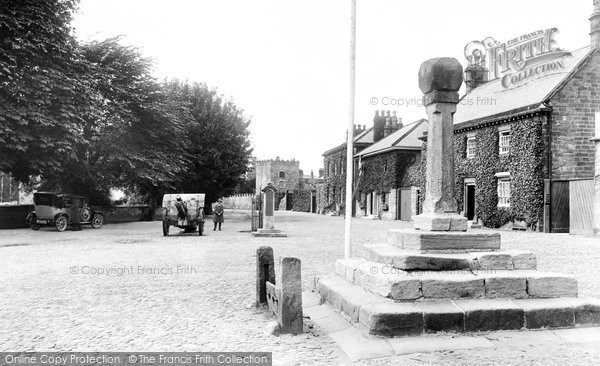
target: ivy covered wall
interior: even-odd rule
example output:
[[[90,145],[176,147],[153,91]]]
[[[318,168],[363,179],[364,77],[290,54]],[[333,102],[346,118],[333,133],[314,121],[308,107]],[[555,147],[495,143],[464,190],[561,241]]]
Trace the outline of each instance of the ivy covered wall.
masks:
[[[294,192],[293,203],[292,210],[299,212],[310,212],[311,200],[312,195],[311,190],[299,190]]]
[[[345,182],[346,176],[345,172],[346,164],[346,149],[339,149],[329,154],[324,157],[324,205],[322,207],[325,212],[335,210],[336,203],[343,205],[345,198],[343,194],[345,186]]]
[[[418,186],[422,183],[421,170],[421,151],[414,151],[398,150],[362,159],[362,165],[363,173],[358,183],[358,190],[363,194],[367,194],[371,192],[385,192],[402,187]]]
[[[474,130],[476,141],[476,152],[473,158],[466,158],[466,144],[468,132],[464,131],[455,134],[454,150],[455,156],[455,195],[460,213],[464,208],[464,178],[476,178],[475,213],[483,222],[485,226],[496,228],[514,220],[524,220],[530,228],[534,228],[538,223],[542,223],[543,213],[544,161],[544,144],[542,126],[546,121],[547,116],[535,116],[511,122],[510,131],[510,152],[506,155],[499,155],[499,134],[497,125],[488,126]],[[498,207],[498,199],[497,188],[498,178],[494,175],[500,172],[510,172],[510,207]]]

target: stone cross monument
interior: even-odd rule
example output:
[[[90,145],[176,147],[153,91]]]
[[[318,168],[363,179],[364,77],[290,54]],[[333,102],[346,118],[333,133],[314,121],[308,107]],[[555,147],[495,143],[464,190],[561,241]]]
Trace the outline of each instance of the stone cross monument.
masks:
[[[454,58],[436,58],[423,62],[419,72],[419,86],[424,94],[423,103],[426,108],[429,120],[429,128],[427,138],[426,180],[426,192],[422,215],[415,216],[414,225],[416,229],[430,231],[467,231],[467,218],[458,214],[457,209],[457,203],[454,197],[454,145],[453,118],[459,98],[458,91],[463,81],[463,69],[460,63]]]

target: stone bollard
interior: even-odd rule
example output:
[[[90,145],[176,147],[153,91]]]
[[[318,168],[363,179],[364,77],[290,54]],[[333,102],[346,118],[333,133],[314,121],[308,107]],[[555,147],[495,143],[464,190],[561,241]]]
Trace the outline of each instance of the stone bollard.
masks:
[[[302,291],[301,286],[301,262],[298,258],[286,257],[280,257],[276,276],[278,280],[276,287],[278,298],[278,307],[277,312],[278,322],[281,328],[281,333],[301,334],[303,330]]]
[[[419,72],[419,86],[424,94],[423,100],[429,119],[429,127],[427,137],[426,184],[425,200],[423,204],[423,213],[415,217],[413,226],[417,229],[431,231],[467,231],[467,219],[457,213],[457,205],[454,195],[454,146],[453,118],[459,98],[458,91],[463,81],[463,70],[461,65],[455,58],[435,58],[424,62]]]
[[[276,284],[275,275],[273,248],[266,246],[262,246],[257,249],[256,254],[257,273],[256,278],[256,306],[259,306],[263,304],[267,304],[267,282],[274,284]]]
[[[267,303],[269,308],[276,316],[279,327],[278,333],[282,334],[286,333],[299,334],[303,332],[302,291],[301,274],[301,262],[299,259],[290,257],[279,257],[278,266],[275,275],[273,256],[273,251],[271,247],[261,246],[257,250],[256,307]]]

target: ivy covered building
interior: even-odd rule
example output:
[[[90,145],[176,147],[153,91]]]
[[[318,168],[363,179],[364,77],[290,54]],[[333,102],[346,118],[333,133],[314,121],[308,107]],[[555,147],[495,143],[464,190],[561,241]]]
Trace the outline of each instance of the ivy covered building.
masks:
[[[404,126],[399,122],[399,129],[389,134],[379,141],[355,155],[358,175],[355,179],[357,190],[356,216],[387,220],[397,220],[412,221],[412,217],[419,213],[420,189],[423,185],[423,173],[421,161],[421,154],[423,143],[420,139],[428,128],[428,120],[422,119]]]
[[[323,153],[324,161],[324,181],[319,196],[320,210],[322,213],[329,212],[342,212],[345,201],[346,161],[347,144],[345,142]],[[396,112],[386,111],[376,111],[373,122],[373,127],[367,128],[366,125],[355,125],[353,145],[355,153],[359,152],[370,146],[398,130],[401,126],[401,120],[396,116]]]
[[[595,116],[600,110],[600,52],[597,38],[590,46],[571,52],[559,49],[552,38],[557,29],[548,29],[524,36],[504,44],[473,45],[466,70],[467,95],[460,101],[455,116],[455,191],[460,211],[470,219],[480,219],[485,226],[521,225],[536,230],[552,232],[591,233],[593,229],[593,213],[595,154],[594,141]],[[488,59],[480,56],[487,53]]]

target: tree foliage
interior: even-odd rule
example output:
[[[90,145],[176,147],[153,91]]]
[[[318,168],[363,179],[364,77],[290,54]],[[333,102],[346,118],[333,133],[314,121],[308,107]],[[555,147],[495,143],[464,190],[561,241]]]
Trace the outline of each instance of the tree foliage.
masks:
[[[77,3],[71,0],[49,1],[24,0],[20,1],[1,0],[0,5],[0,32],[1,36],[0,52],[0,170],[11,172],[16,179],[26,181],[32,175],[40,174],[46,171],[63,172],[75,153],[74,148],[83,141],[81,131],[84,122],[79,113],[88,90],[85,75],[85,67],[70,28],[71,14]]]
[[[137,49],[121,45],[118,38],[78,45],[71,34],[70,21],[77,2],[73,0],[33,1],[1,1],[0,26],[4,41],[0,46],[0,170],[10,172],[20,181],[26,181],[33,176],[40,178],[45,188],[84,194],[97,203],[102,203],[111,187],[120,187],[150,198],[151,203],[158,203],[162,193],[178,191],[207,193],[208,202],[233,191],[247,170],[251,153],[248,128],[250,122],[236,105],[203,84],[166,80],[161,83],[152,77],[152,61],[142,56]]]

